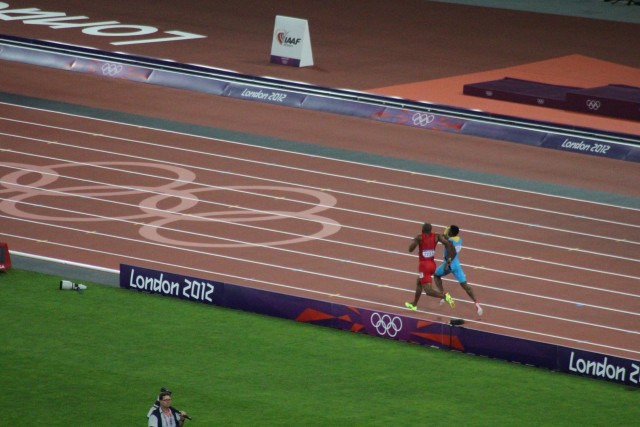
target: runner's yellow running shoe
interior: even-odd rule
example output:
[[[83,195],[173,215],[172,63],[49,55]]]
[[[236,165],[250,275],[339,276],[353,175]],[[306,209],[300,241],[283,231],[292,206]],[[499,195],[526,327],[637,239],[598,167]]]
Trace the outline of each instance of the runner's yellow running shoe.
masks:
[[[417,310],[417,306],[412,304],[413,303],[405,302],[405,307],[409,309],[410,310],[415,311]]]
[[[451,308],[454,308],[455,306],[455,302],[452,298],[448,292],[445,295],[445,301],[449,304]]]

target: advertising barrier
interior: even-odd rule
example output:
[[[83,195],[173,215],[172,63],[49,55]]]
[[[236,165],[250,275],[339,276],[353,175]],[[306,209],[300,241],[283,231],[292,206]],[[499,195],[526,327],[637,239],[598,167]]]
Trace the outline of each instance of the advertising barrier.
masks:
[[[383,111],[384,107],[377,105],[355,101],[339,99],[324,96],[308,95],[302,106],[307,109],[328,112],[337,114],[348,115],[363,118],[371,118]]]
[[[609,381],[635,387],[640,387],[640,362],[561,346],[470,329],[460,326],[423,320],[403,315],[311,299],[164,272],[125,264],[120,264],[120,287],[122,288],[212,305],[241,310],[358,333],[483,356]]]
[[[158,294],[191,301],[226,306],[224,299],[224,292],[225,284],[218,282],[211,282],[191,277],[126,265],[121,265],[120,270],[120,287],[129,289],[142,291],[153,294]]]
[[[577,138],[568,136],[552,135],[547,134],[542,141],[541,145],[546,148],[552,148],[560,150],[582,153],[598,156],[622,160],[627,159],[633,150],[631,146],[624,146],[612,144],[597,140],[592,140],[585,138]]]
[[[436,130],[459,133],[467,121],[435,113],[406,109],[386,107],[382,112],[370,118],[376,120],[397,124],[414,127],[432,130]]]
[[[190,90],[215,95],[223,95],[229,83],[219,80],[202,77],[193,76],[189,78],[182,74],[174,72],[161,70],[154,70],[149,76],[146,82],[152,84],[179,89]]]
[[[462,133],[464,134],[502,140],[514,141],[523,144],[534,146],[541,146],[544,138],[549,134],[543,131],[537,131],[525,129],[512,129],[504,127],[494,126],[488,126],[483,123],[470,121],[465,123],[462,129]]]
[[[87,73],[106,77],[123,79],[271,104],[333,113],[431,130],[450,132],[502,140],[529,145],[627,161],[640,162],[640,136],[636,136],[536,122],[455,108],[375,95],[366,93],[319,87],[297,83],[244,75],[232,72],[203,67],[109,52],[92,51],[72,46],[0,35],[0,59]],[[28,46],[12,45],[7,39],[17,44],[26,42]],[[98,56],[104,56],[110,60],[94,59]],[[292,32],[284,38],[293,37]],[[46,49],[56,49],[55,53]]]
[[[304,94],[288,91],[252,86],[244,84],[229,83],[223,95],[234,98],[268,103],[298,108],[301,107],[306,97]]]

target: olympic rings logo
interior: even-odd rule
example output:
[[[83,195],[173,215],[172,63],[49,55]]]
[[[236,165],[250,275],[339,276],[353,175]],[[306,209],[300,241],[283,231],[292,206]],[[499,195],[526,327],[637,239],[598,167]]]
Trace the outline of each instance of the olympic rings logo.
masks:
[[[335,197],[322,191],[288,186],[226,185],[224,186],[199,184],[193,171],[177,166],[143,162],[101,161],[79,165],[71,164],[34,165],[18,163],[6,163],[2,165],[15,170],[0,177],[0,193],[16,193],[0,199],[0,211],[16,217],[34,221],[65,222],[74,224],[118,221],[135,223],[139,234],[147,240],[172,246],[199,248],[243,248],[258,245],[281,246],[325,238],[341,230],[340,223],[321,214],[338,203]],[[145,172],[145,185],[120,186],[90,181],[69,187],[75,168],[88,166],[116,170],[120,173]],[[309,225],[304,232],[274,234],[270,237],[246,241],[245,223],[284,222],[290,220],[305,220]],[[299,210],[244,208],[240,202],[244,198],[264,197],[270,199],[311,200]],[[104,203],[112,202],[118,204],[118,212],[107,216],[88,203],[82,211],[72,211],[67,208],[70,200],[92,200]],[[36,207],[45,200],[49,209],[44,212]],[[205,224],[207,231],[202,233],[200,224]],[[66,170],[70,171],[69,176],[62,174]],[[216,238],[216,230],[222,230]]]
[[[123,66],[121,64],[111,63],[104,63],[101,68],[103,75],[107,75],[112,77],[118,74],[123,70]]]
[[[380,313],[374,312],[370,319],[371,325],[375,328],[379,335],[387,335],[393,339],[401,330],[403,325],[401,318],[397,316],[392,317],[388,314],[381,315]]]
[[[415,112],[412,117],[412,121],[415,126],[419,126],[424,127],[428,125],[434,121],[436,117],[432,114]]]
[[[586,101],[586,105],[588,109],[596,111],[601,107],[601,103],[599,100],[595,100],[589,99]]]

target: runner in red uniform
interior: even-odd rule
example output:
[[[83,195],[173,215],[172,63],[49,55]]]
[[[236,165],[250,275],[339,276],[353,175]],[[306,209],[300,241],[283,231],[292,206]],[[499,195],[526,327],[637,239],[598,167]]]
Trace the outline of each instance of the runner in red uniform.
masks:
[[[423,290],[427,295],[436,298],[445,299],[453,309],[455,304],[449,293],[443,293],[432,288],[432,276],[436,269],[435,259],[435,250],[438,242],[442,243],[447,249],[447,258],[445,261],[448,265],[457,254],[454,246],[445,236],[432,232],[432,227],[430,223],[424,223],[422,229],[422,233],[414,237],[409,247],[409,252],[413,252],[418,246],[419,250],[419,275],[416,282],[416,289],[413,303],[406,302],[404,306],[411,310],[416,311],[418,302]]]

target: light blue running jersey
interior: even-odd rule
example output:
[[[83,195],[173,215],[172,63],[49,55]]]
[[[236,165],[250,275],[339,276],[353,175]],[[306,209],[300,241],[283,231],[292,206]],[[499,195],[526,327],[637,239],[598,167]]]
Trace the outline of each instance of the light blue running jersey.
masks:
[[[439,265],[434,274],[441,277],[448,275],[449,273],[453,273],[456,279],[460,283],[466,282],[466,276],[462,268],[459,260],[462,247],[462,238],[458,236],[449,238],[449,240],[454,246],[456,250],[457,255],[452,261],[450,265],[450,270],[445,268],[447,262],[444,261]],[[444,257],[446,261],[447,254],[447,250],[445,246],[444,253]]]
[[[457,253],[459,257],[459,255],[462,249],[462,239],[459,235],[454,237],[450,237],[449,240],[454,246]],[[445,246],[444,253],[444,257],[446,260],[447,256],[447,250]]]

